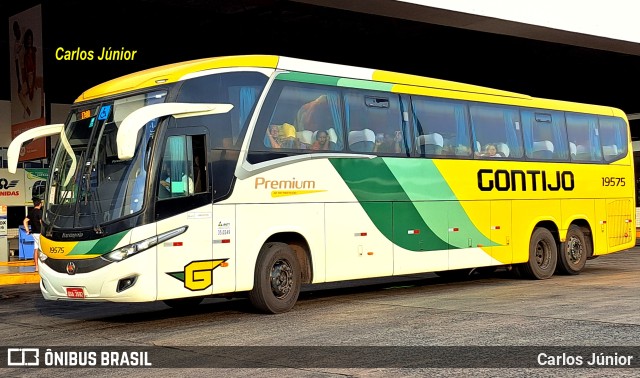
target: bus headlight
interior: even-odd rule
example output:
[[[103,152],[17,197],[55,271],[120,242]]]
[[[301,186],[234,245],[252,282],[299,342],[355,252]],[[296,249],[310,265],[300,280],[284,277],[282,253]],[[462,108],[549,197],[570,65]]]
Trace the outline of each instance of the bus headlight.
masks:
[[[118,262],[123,260],[136,254],[183,233],[187,230],[188,226],[183,226],[181,227],[144,240],[128,245],[124,246],[102,256],[106,260],[114,262]]]
[[[139,242],[135,244],[128,245],[115,250],[103,256],[106,259],[110,261],[115,262],[121,261],[143,250],[138,247]]]

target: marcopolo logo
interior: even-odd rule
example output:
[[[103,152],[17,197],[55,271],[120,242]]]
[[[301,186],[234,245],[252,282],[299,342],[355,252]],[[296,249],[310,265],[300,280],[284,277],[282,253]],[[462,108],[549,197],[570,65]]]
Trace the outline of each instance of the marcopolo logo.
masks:
[[[66,239],[69,238],[82,238],[84,234],[82,233],[84,232],[72,232],[70,233],[62,233],[61,237]]]

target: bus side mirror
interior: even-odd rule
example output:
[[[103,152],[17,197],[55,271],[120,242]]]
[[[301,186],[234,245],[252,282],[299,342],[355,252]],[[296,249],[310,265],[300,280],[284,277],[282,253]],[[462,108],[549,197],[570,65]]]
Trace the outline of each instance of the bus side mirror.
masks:
[[[228,113],[234,106],[231,104],[182,103],[161,103],[143,107],[134,111],[126,117],[124,119],[119,126],[116,138],[116,142],[118,151],[118,158],[122,160],[128,160],[132,159],[135,153],[137,138],[133,137],[150,121],[157,118],[170,115],[179,118]]]
[[[52,124],[50,125],[40,126],[25,131],[15,137],[11,142],[7,151],[8,169],[10,173],[15,173],[17,169],[17,165],[20,155],[20,150],[23,144],[33,140],[48,136],[60,134],[64,129],[64,124]]]

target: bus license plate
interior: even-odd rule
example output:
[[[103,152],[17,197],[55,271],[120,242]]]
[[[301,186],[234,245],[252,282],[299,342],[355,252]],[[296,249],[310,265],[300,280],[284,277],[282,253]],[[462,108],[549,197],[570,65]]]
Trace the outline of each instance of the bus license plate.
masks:
[[[82,288],[66,288],[67,297],[70,298],[85,298],[84,291]]]

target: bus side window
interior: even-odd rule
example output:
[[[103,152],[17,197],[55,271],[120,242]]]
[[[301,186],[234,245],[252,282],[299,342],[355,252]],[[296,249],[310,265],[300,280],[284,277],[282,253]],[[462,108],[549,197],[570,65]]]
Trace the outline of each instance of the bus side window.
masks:
[[[254,151],[274,151],[274,149],[301,150],[309,150],[315,141],[314,133],[321,130],[328,132],[332,136],[333,150],[338,150],[342,148],[342,111],[337,90],[332,87],[295,83],[287,81],[280,82],[276,81],[270,95],[266,99],[265,104],[258,120],[258,125],[251,147]],[[263,126],[265,131],[264,135],[259,135]]]
[[[471,153],[470,138],[470,129],[468,123],[468,113],[466,104],[462,101],[446,100],[412,96],[412,106],[414,126],[416,136],[416,151],[419,156],[434,154],[440,154],[452,156],[469,157]]]
[[[374,152],[387,155],[407,154],[406,147],[413,144],[408,134],[403,131],[403,122],[399,98],[396,94],[383,92],[353,89],[345,95],[345,105],[347,116],[349,150],[355,152]]]
[[[563,112],[547,110],[523,109],[521,113],[524,132],[525,149],[527,157],[536,160],[568,160],[570,157],[570,149],[565,122],[565,115]]]
[[[167,140],[164,153],[161,164],[161,169],[158,176],[158,198],[163,199],[190,196],[202,192],[206,192],[208,187],[206,182],[207,178],[205,165],[206,159],[205,139],[204,135],[188,136],[180,135],[182,136],[169,136]]]
[[[497,105],[475,104],[471,104],[470,109],[471,122],[474,132],[476,148],[476,156],[483,156],[508,158],[513,159],[522,158],[522,145],[521,138],[522,130],[520,120],[520,114],[517,108],[513,107]],[[491,145],[493,155],[484,150]]]
[[[627,150],[628,142],[626,128],[626,123],[622,120],[623,119],[605,116],[599,116],[600,136],[604,160],[609,163],[627,155]]]
[[[575,156],[572,156],[573,160],[587,162],[596,162],[601,160],[601,152],[598,125],[598,120],[596,116],[576,113],[571,113],[567,112],[565,115],[566,121],[567,134],[570,142],[576,146],[575,151]]]

